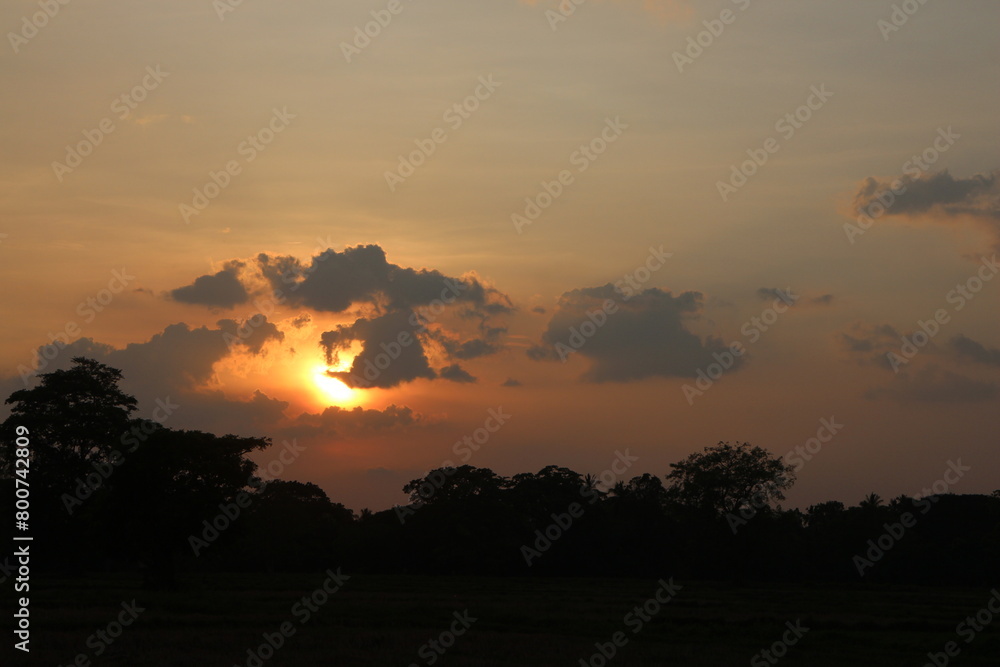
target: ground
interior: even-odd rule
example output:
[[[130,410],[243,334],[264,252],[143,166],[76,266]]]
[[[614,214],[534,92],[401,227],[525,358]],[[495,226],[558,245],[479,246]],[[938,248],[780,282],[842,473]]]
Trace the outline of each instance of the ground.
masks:
[[[482,667],[552,665],[604,665],[594,643],[609,645],[615,632],[623,632],[609,666],[686,665],[697,666],[750,665],[883,667],[924,665],[951,640],[962,650],[952,662],[960,666],[997,665],[1000,643],[997,623],[972,638],[956,633],[957,624],[985,607],[992,593],[987,589],[802,585],[751,585],[740,587],[674,580],[683,588],[647,622],[629,612],[653,597],[660,585],[656,580],[463,578],[353,575],[305,620],[307,606],[292,607],[324,585],[325,573],[294,575],[182,575],[180,590],[144,592],[133,577],[66,579],[38,576],[32,583],[32,651],[28,662],[21,653],[11,664],[72,665],[80,653],[93,664],[135,667],[185,665],[254,666],[307,665],[462,665]],[[133,599],[145,610],[107,648],[96,631],[108,629]],[[285,624],[294,630],[266,660],[258,662],[248,655]],[[427,644],[454,625],[460,631],[463,611],[470,626],[441,656]],[[760,654],[784,636],[795,640],[783,657],[769,660]],[[11,623],[11,596],[4,595],[2,616]],[[798,640],[788,629],[790,624],[809,629]]]

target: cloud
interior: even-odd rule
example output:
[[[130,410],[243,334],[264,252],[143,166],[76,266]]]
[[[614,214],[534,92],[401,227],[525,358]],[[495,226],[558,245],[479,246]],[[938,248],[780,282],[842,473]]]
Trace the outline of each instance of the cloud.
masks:
[[[975,403],[995,398],[1000,391],[997,383],[975,380],[951,371],[941,369],[936,366],[930,366],[914,373],[899,373],[888,386],[872,389],[865,393],[866,398],[875,399],[884,397],[903,403]]]
[[[1000,220],[1000,189],[996,172],[975,175],[968,178],[955,178],[945,169],[940,172],[923,174],[915,178],[905,175],[891,182],[878,180],[870,176],[863,182],[855,196],[854,203],[855,212],[859,214],[869,211],[876,203],[885,208],[884,214],[914,216],[930,212],[938,213],[947,216],[970,215]]]
[[[885,369],[892,370],[892,366],[887,355],[891,352],[898,355],[903,342],[903,335],[889,324],[875,325],[858,322],[853,325],[848,332],[841,332],[837,334],[837,338],[843,349],[860,365],[874,365]]]
[[[870,177],[863,181],[854,197],[853,208],[856,216],[876,219],[882,216],[898,216],[912,219],[926,216],[938,222],[947,222],[963,218],[972,218],[985,223],[1000,245],[1000,170],[976,175],[966,178],[954,178],[948,170],[922,174],[915,177],[906,174],[892,181],[883,181]]]
[[[247,302],[249,298],[249,293],[240,281],[238,275],[239,271],[243,266],[243,262],[234,261],[227,264],[224,269],[213,275],[205,275],[197,278],[192,285],[179,288],[172,290],[168,295],[175,301],[188,304],[203,305],[211,307],[228,308]]]
[[[177,323],[168,326],[145,342],[131,343],[120,349],[88,338],[77,339],[60,350],[57,356],[44,367],[43,372],[69,368],[73,357],[81,356],[88,357],[122,370],[126,385],[144,404],[167,395],[177,395],[205,384],[214,376],[214,364],[231,355],[237,344],[228,342],[225,328],[214,329],[206,327],[190,328],[186,323]],[[256,355],[264,342],[256,336],[273,337],[265,319],[261,334],[255,333],[238,345],[246,347]],[[219,323],[224,325],[232,320],[224,320]],[[39,347],[40,355],[46,346]]]
[[[831,305],[834,299],[834,295],[829,293],[816,296],[810,296],[803,298],[802,295],[795,294],[790,288],[781,289],[777,288],[762,288],[757,289],[756,294],[761,301],[770,301],[779,300],[790,306],[824,306]]]
[[[385,310],[403,310],[432,305],[464,304],[489,315],[510,313],[514,309],[508,297],[475,277],[449,277],[436,270],[406,268],[388,262],[384,250],[377,245],[359,245],[340,252],[328,249],[316,255],[306,264],[291,256],[272,256],[262,253],[257,256],[256,264],[273,289],[287,299],[288,305],[298,305],[324,312],[341,313],[360,303],[374,304]]]
[[[463,369],[457,364],[453,364],[440,369],[439,376],[444,379],[460,383],[474,383],[478,380],[469,373]]]
[[[217,325],[223,333],[225,342],[230,345],[243,345],[255,354],[261,353],[263,346],[270,340],[284,341],[284,335],[273,323],[269,322],[265,316],[258,314],[241,323],[231,319],[218,320]]]
[[[512,378],[508,378],[507,380],[503,382],[500,386],[505,387],[518,387],[523,386],[521,382],[517,380]]]
[[[327,408],[321,413],[305,413],[296,418],[291,424],[279,430],[280,437],[299,437],[303,438],[322,437],[326,438],[363,436],[381,433],[401,432],[409,429],[430,427],[434,425],[433,421],[405,406],[399,406],[392,404],[383,410],[366,409],[359,406],[351,409],[334,406]]]
[[[950,341],[951,347],[960,358],[973,361],[973,362],[990,366],[1000,366],[1000,349],[994,348],[989,348],[963,335],[954,336]]]
[[[434,379],[436,375],[430,366],[421,341],[415,330],[415,314],[411,311],[395,311],[373,319],[361,318],[349,325],[340,325],[336,329],[322,334],[320,343],[327,355],[327,363],[336,365],[339,352],[349,349],[355,342],[361,342],[363,348],[354,359],[350,371],[330,373],[350,387],[373,387],[388,388],[420,378]]]
[[[593,363],[582,379],[593,382],[622,382],[652,377],[695,377],[698,370],[716,361],[712,354],[726,352],[729,348],[720,339],[710,336],[703,339],[686,328],[686,323],[698,319],[702,304],[702,295],[697,292],[685,292],[677,296],[657,288],[647,289],[626,301],[611,284],[599,287],[578,289],[563,294],[542,338],[542,344],[529,348],[528,357],[537,360],[553,360],[569,356],[573,349]],[[603,305],[610,299],[617,303],[617,310],[607,315],[603,324],[597,325]],[[745,358],[739,357],[733,368],[738,368]]]

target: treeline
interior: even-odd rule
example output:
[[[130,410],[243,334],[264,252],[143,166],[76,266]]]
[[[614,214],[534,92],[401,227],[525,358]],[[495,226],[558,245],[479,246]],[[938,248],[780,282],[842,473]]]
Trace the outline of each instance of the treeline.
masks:
[[[625,480],[626,464],[599,478],[555,466],[507,477],[473,466],[437,469],[405,486],[411,504],[380,512],[354,512],[333,501],[316,485],[291,481],[262,482],[248,453],[271,446],[268,440],[167,429],[154,422],[134,419],[135,399],[119,391],[120,371],[80,357],[71,369],[43,375],[38,386],[11,394],[12,415],[0,427],[3,506],[13,502],[17,478],[28,481],[31,491],[27,533],[35,539],[33,563],[60,572],[142,571],[148,586],[172,586],[179,570],[307,571],[339,566],[350,572],[477,575],[654,577],[668,573],[678,578],[735,581],[816,581],[993,585],[1000,579],[1000,491],[992,496],[942,494],[885,501],[873,494],[852,508],[833,500],[801,510],[783,510],[778,503],[795,479],[791,468],[759,446],[720,443],[673,465],[664,477],[645,474]],[[29,438],[31,458],[27,467],[17,464],[16,437]]]

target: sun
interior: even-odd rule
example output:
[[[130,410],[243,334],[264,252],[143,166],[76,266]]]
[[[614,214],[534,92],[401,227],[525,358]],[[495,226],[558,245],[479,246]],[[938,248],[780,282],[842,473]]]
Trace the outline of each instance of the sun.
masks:
[[[326,401],[339,405],[352,404],[358,402],[359,397],[357,391],[349,387],[340,380],[328,374],[329,367],[323,363],[312,368],[312,376],[313,382],[319,392]]]

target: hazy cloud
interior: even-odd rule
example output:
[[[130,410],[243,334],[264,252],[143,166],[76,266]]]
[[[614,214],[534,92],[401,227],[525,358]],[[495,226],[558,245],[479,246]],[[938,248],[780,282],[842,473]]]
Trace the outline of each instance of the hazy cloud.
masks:
[[[994,348],[989,348],[963,335],[959,335],[952,338],[950,342],[953,349],[960,358],[966,359],[981,364],[992,366],[1000,366],[1000,349]]]
[[[951,371],[932,366],[912,373],[902,372],[894,377],[893,381],[886,386],[869,390],[864,396],[871,399],[886,398],[905,403],[974,403],[995,398],[998,394],[997,383],[975,380]]]

